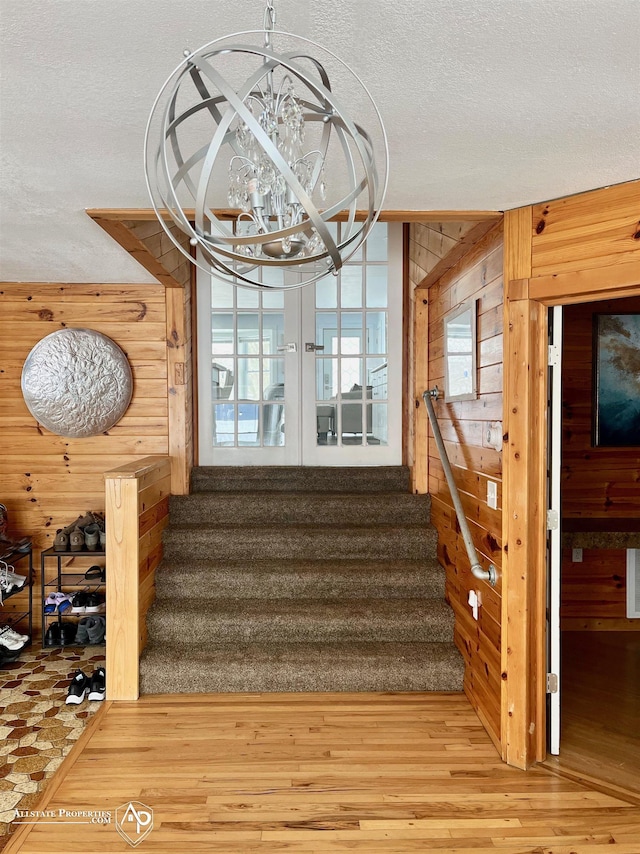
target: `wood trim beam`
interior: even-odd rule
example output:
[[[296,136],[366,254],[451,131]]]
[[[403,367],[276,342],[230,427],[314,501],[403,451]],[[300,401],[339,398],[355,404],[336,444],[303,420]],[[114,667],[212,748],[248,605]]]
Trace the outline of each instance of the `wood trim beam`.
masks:
[[[187,372],[189,368],[187,356],[187,322],[185,302],[186,292],[182,289],[166,289],[167,371],[169,454],[171,462],[171,492],[175,495],[189,495],[191,462],[189,447],[189,432],[192,415],[189,405],[189,389],[187,383]]]
[[[538,300],[549,306],[570,304],[631,296],[640,284],[640,259],[605,268],[601,267],[532,278],[529,285],[529,295],[531,299]]]
[[[501,708],[501,737],[503,757],[509,764],[524,769],[546,756],[546,708],[542,692],[546,667],[544,617],[546,602],[546,562],[544,558],[545,527],[543,521],[546,505],[546,364],[547,338],[546,307],[530,300],[532,210],[531,206],[504,213],[505,285],[504,316],[504,404],[503,427],[505,438],[503,458],[503,548],[501,669],[502,675]]]
[[[380,213],[379,219],[383,222],[447,222],[493,220],[499,218],[503,212],[492,210],[385,210]],[[152,221],[156,219],[156,215],[153,209],[139,209],[87,209],[86,213],[94,220],[104,220],[121,221],[125,220]],[[219,219],[235,219],[239,211],[231,209],[219,209],[214,212]],[[344,221],[349,217],[346,211],[335,216],[334,221]],[[356,211],[356,220],[363,221],[367,215],[365,211]],[[195,217],[195,212],[191,209],[184,209],[187,217]],[[163,219],[170,219],[168,212],[163,214]]]

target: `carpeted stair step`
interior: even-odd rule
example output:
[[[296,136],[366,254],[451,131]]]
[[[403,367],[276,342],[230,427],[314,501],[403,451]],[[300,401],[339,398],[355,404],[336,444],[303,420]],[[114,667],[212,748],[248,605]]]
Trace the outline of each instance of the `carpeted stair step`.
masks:
[[[164,644],[148,647],[143,654],[141,672],[141,693],[274,692],[356,691],[462,691],[463,661],[452,643],[405,643],[299,644],[283,645],[269,642],[265,644],[208,644],[204,647],[190,649],[188,654],[167,649]]]
[[[399,492],[366,494],[352,493],[334,493],[326,495],[315,492],[276,493],[263,491],[253,491],[249,493],[215,492],[172,497],[170,505],[170,517],[173,525],[192,524],[208,525],[244,524],[251,525],[311,523],[325,525],[348,524],[419,524],[428,525],[430,516],[430,497],[426,495],[413,495]]]
[[[286,600],[221,599],[213,600],[196,600],[161,604],[157,602],[147,616],[148,632],[153,638],[173,648],[187,650],[219,643],[290,643],[319,642],[332,643],[361,642],[444,642],[452,640],[453,612],[443,599],[393,599],[329,600],[304,599]]]
[[[248,495],[255,491],[284,492],[354,493],[399,492],[409,493],[409,468],[404,466],[342,467],[308,467],[286,466],[266,467],[256,466],[244,467],[195,467],[192,472],[192,492],[244,492]]]
[[[248,559],[310,559],[325,560],[366,559],[427,559],[434,558],[437,538],[435,530],[421,525],[333,526],[324,526],[317,524],[270,526],[216,525],[209,527],[194,525],[171,525],[163,532],[164,554],[168,560],[205,560],[213,557],[219,560]]]
[[[218,560],[169,562],[165,559],[156,573],[156,603],[166,601],[170,604],[191,599],[208,600],[219,598],[287,599],[336,598],[444,598],[445,573],[437,562],[400,560],[378,561],[272,561],[267,560],[222,562]]]
[[[171,498],[170,523],[163,534],[164,558],[156,574],[156,599],[147,616],[148,644],[141,660],[141,689],[144,693],[261,691],[461,691],[464,663],[453,642],[454,615],[444,598],[444,572],[436,560],[436,531],[429,523],[430,497],[410,494],[407,467],[219,467],[193,469],[193,495]]]

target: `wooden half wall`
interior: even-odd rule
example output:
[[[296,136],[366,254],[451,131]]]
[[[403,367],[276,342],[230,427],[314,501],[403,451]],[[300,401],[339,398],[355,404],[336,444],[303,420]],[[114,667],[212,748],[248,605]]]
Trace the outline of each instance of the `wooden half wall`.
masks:
[[[107,577],[107,700],[137,700],[139,695],[139,658],[147,642],[146,614],[155,597],[155,572],[163,556],[162,533],[168,523],[171,470],[169,457],[147,457],[105,473],[108,568]]]

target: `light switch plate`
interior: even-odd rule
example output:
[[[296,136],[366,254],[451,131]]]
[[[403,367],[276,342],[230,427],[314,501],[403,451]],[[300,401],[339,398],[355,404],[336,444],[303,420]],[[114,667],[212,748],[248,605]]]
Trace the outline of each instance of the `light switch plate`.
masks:
[[[497,509],[497,483],[488,479],[487,484],[487,505],[493,509]]]

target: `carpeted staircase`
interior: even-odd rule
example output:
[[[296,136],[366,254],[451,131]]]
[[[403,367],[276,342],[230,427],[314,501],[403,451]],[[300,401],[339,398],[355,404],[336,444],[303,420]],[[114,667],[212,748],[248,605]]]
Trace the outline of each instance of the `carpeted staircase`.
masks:
[[[147,618],[149,642],[141,661],[141,689],[144,693],[262,691],[458,691],[462,689],[463,662],[453,643],[453,614],[444,600],[444,572],[435,559],[436,533],[429,523],[429,497],[410,494],[406,467],[337,468],[195,468],[192,478],[192,495],[171,498],[170,525],[165,531],[164,559],[156,574],[157,598]]]

